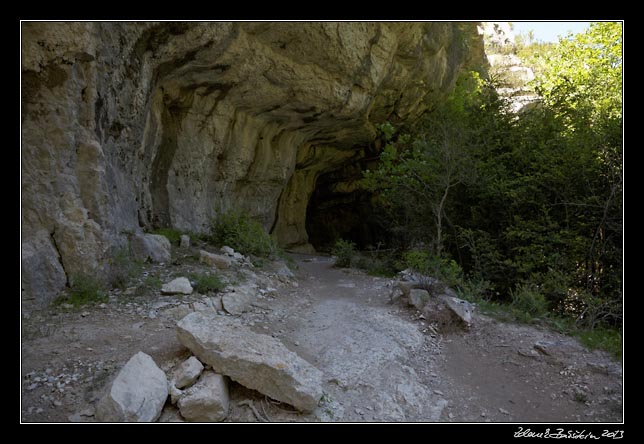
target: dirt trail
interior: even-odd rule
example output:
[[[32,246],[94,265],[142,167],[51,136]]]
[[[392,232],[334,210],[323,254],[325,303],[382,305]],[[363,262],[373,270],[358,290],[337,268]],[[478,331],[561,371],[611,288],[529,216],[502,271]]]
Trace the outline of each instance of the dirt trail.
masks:
[[[311,414],[292,412],[288,406],[273,403],[260,394],[233,383],[231,387],[231,411],[226,421],[260,421],[249,405],[248,400],[269,420],[276,421],[547,422],[621,422],[622,406],[621,367],[603,353],[588,351],[571,338],[528,326],[499,323],[477,313],[471,331],[434,334],[420,314],[402,302],[390,305],[388,279],[369,276],[359,271],[334,269],[330,257],[294,255],[298,267],[296,279],[283,280],[282,272],[267,268],[254,276],[265,290],[250,311],[241,315],[242,321],[255,331],[272,335],[324,372],[324,396],[319,408]],[[68,311],[56,309],[23,317],[22,369],[22,421],[95,421],[92,410],[107,382],[133,354],[140,350],[150,354],[165,372],[190,355],[176,339],[175,322],[194,309],[206,309],[207,296],[197,295],[181,298],[153,295],[143,299],[114,300],[103,306]],[[179,421],[176,409],[168,403],[160,421]],[[176,275],[187,271],[180,267],[166,273]]]

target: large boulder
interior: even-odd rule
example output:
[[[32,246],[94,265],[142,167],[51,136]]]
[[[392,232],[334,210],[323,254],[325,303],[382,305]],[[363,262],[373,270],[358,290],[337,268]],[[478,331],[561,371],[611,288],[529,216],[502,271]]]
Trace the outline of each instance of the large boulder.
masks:
[[[149,261],[157,263],[166,263],[170,261],[171,257],[171,246],[170,242],[165,236],[152,234],[140,234],[138,233],[131,236],[130,241],[130,248],[135,259],[143,261]]]
[[[152,422],[158,420],[168,395],[168,385],[165,373],[158,367],[150,356],[142,352],[138,352],[122,368],[104,396],[99,402],[96,409],[96,418],[102,422]]]
[[[205,371],[199,379],[197,383],[183,393],[177,404],[183,417],[187,420],[193,422],[218,422],[222,421],[227,417],[229,409],[229,394],[228,385],[225,377],[210,371]]]
[[[178,337],[182,344],[188,348],[203,362],[211,365],[214,371],[228,376],[242,385],[258,391],[275,399],[290,404],[303,411],[311,411],[316,408],[322,395],[322,373],[306,361],[288,349],[278,340],[269,336],[255,333],[241,323],[238,319],[198,312],[194,312],[183,318],[177,325]]]

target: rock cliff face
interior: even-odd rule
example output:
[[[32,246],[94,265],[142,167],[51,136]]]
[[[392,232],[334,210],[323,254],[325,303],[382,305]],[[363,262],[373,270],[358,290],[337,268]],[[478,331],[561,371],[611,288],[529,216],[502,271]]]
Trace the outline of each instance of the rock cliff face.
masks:
[[[517,48],[515,37],[509,22],[483,22],[480,30],[484,36],[486,54],[489,65],[489,75],[497,79],[497,93],[508,102],[510,112],[517,113],[529,109],[538,101],[538,97],[527,84],[535,78],[534,73],[530,67],[524,65],[516,54]]]
[[[187,231],[205,231],[210,218],[230,208],[244,209],[259,218],[284,246],[308,246],[305,222],[308,202],[318,178],[364,156],[366,147],[375,139],[374,125],[388,119],[398,123],[414,119],[449,92],[460,69],[483,60],[483,45],[474,23],[169,23],[46,23],[22,24],[22,285],[24,302],[46,304],[78,274],[106,271],[114,251],[127,245],[127,233],[165,226]]]

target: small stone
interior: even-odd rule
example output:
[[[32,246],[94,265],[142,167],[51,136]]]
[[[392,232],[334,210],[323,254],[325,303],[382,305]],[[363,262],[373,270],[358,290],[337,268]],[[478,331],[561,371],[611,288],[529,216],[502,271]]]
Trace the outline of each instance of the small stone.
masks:
[[[239,315],[249,309],[251,305],[256,299],[256,289],[248,286],[236,288],[235,292],[227,293],[222,296],[222,304],[224,309],[229,313],[233,315]]]
[[[79,415],[82,416],[91,417],[95,415],[95,411],[94,407],[90,406],[87,407],[79,412]]]
[[[62,406],[62,402],[61,402],[57,400],[55,401],[53,401],[53,405],[57,407],[58,407]]]
[[[229,269],[232,263],[232,259],[226,256],[211,253],[201,250],[200,253],[200,262],[204,263],[212,267],[220,269]]]
[[[196,357],[192,356],[178,366],[177,370],[174,373],[174,384],[177,389],[182,389],[191,385],[195,382],[204,369],[203,365]]]
[[[193,289],[188,279],[184,277],[179,277],[163,285],[161,291],[162,294],[172,295],[173,294],[181,294],[188,295],[192,293]]]
[[[86,311],[81,313],[81,317],[86,317],[90,315],[90,313]]]
[[[364,415],[364,412],[358,408],[355,408],[355,413],[359,415]]]
[[[27,388],[28,391],[31,391],[35,389],[40,385],[36,383],[34,383],[30,385]]]
[[[223,253],[229,256],[233,256],[235,254],[235,250],[232,248],[228,246],[224,246],[219,250]]]
[[[434,392],[433,390],[434,394],[441,395],[439,396],[444,396],[444,393],[442,391],[438,390],[434,390]]]
[[[228,385],[225,377],[210,371],[206,371],[195,385],[188,389],[177,403],[180,410],[181,414],[186,420],[196,422],[218,422],[222,421],[227,417],[229,408],[229,396]]]
[[[174,383],[171,380],[168,384],[168,389],[172,405],[176,404],[183,394],[183,391],[175,387]]]
[[[294,344],[295,346],[299,346],[300,345],[299,341],[295,341]]]
[[[78,423],[83,421],[83,420],[79,414],[77,413],[73,414],[68,416],[68,421],[72,423]]]
[[[181,235],[180,238],[180,248],[189,248],[190,244],[190,237],[187,235]]]
[[[418,310],[422,310],[428,301],[430,296],[428,290],[418,289],[412,289],[409,294],[408,301],[409,305],[415,306]]]
[[[101,303],[100,305],[99,303],[99,308],[104,309],[106,309],[107,308],[107,304],[105,303]]]
[[[509,415],[510,415],[510,412],[502,408],[499,408],[499,410],[502,414]]]
[[[486,413],[485,412],[481,412],[480,416],[482,417],[486,417]]]
[[[449,414],[448,412],[448,415],[449,419],[453,419],[454,418],[454,414],[450,412]]]

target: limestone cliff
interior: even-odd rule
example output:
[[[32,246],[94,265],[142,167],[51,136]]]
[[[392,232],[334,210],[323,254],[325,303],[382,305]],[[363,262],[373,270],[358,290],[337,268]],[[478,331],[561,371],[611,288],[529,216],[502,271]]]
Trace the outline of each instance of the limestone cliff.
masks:
[[[518,113],[531,108],[538,100],[538,96],[528,85],[535,77],[534,73],[530,67],[525,65],[516,54],[517,47],[514,33],[509,22],[482,22],[481,32],[484,36],[486,56],[489,64],[488,74],[497,80],[496,89],[498,93],[508,103],[510,112]]]
[[[374,125],[388,119],[399,123],[416,118],[450,90],[461,67],[484,59],[482,41],[474,23],[253,23],[237,22],[195,23],[63,23],[22,23],[22,276],[23,302],[48,303],[75,274],[104,272],[114,251],[127,243],[126,233],[167,225],[184,231],[203,231],[217,213],[233,207],[251,212],[286,246],[307,245],[305,222],[307,205],[318,177],[364,155],[364,147],[375,139]]]

